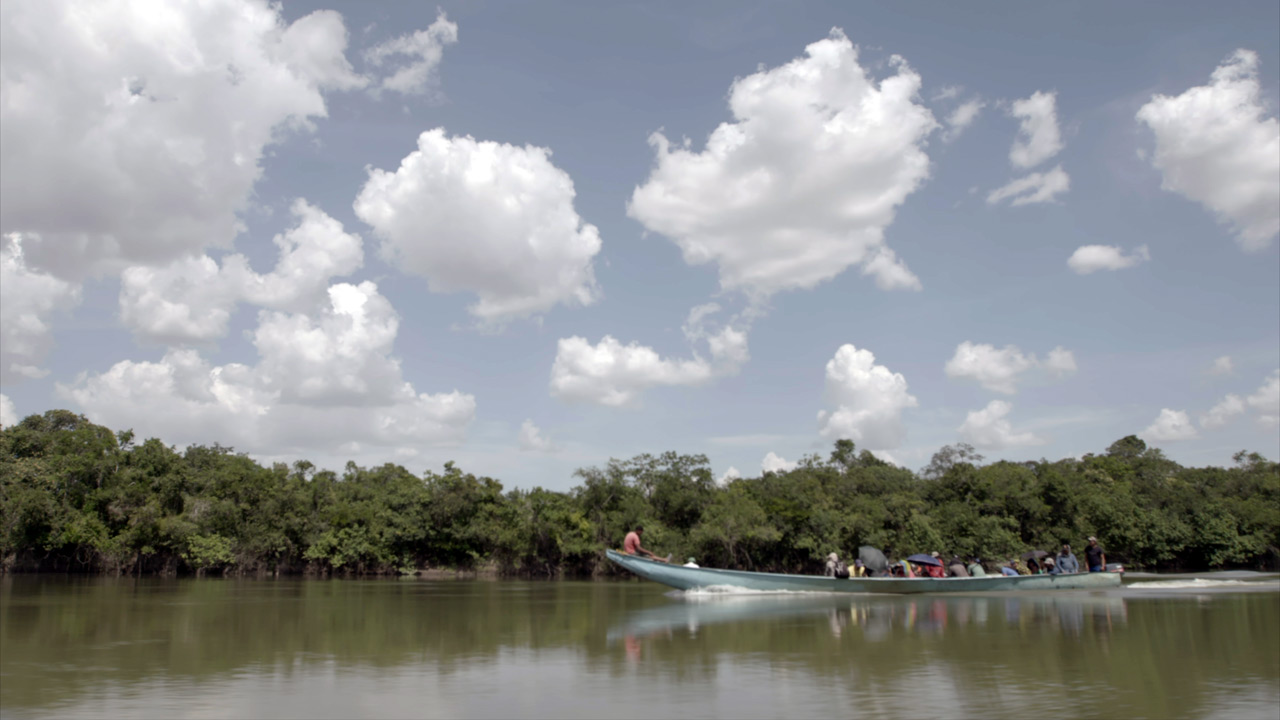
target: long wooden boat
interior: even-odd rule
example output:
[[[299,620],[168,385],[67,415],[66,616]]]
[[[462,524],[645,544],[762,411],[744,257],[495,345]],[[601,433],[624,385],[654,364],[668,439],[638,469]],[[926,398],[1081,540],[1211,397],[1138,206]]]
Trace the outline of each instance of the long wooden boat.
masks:
[[[1072,590],[1095,590],[1119,587],[1122,582],[1122,573],[1114,572],[1018,576],[1014,577],[995,575],[978,578],[867,578],[839,579],[830,577],[753,572],[707,568],[689,568],[607,550],[607,558],[643,578],[682,590],[710,588],[736,588],[759,591],[789,591],[902,594]]]

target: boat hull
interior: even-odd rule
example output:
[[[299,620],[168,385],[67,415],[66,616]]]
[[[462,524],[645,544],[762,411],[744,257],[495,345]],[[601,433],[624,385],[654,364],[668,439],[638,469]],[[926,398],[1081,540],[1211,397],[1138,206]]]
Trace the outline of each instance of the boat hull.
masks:
[[[688,568],[607,550],[609,559],[643,578],[682,590],[718,587],[729,587],[760,591],[789,591],[906,594],[1068,590],[1095,590],[1120,587],[1123,575],[1111,572],[1051,575],[1007,576],[989,576],[978,578],[853,578],[849,579],[703,568]]]

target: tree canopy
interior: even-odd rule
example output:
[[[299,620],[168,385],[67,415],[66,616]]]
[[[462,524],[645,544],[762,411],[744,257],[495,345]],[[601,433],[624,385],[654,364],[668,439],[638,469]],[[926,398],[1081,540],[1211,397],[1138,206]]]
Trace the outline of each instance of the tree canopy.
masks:
[[[788,572],[816,572],[829,551],[851,556],[859,545],[873,545],[899,557],[929,551],[998,561],[1032,548],[1050,549],[1097,535],[1111,558],[1145,568],[1180,569],[1275,566],[1280,560],[1280,464],[1244,450],[1235,455],[1233,467],[1184,468],[1132,435],[1118,440],[1100,454],[1065,460],[987,463],[970,445],[944,446],[920,474],[881,461],[849,440],[838,440],[827,460],[812,455],[790,470],[716,484],[707,457],[666,452],[579,469],[573,491],[511,489],[447,463],[441,472],[414,473],[394,463],[366,469],[349,462],[341,475],[302,461],[268,467],[217,443],[178,450],[152,438],[138,444],[132,431],[113,432],[67,410],[52,410],[0,431],[0,561],[5,569],[130,573],[396,573],[427,568],[493,568],[502,573],[541,576],[610,574],[602,550],[619,546],[626,530],[643,523],[647,547],[712,566]]]

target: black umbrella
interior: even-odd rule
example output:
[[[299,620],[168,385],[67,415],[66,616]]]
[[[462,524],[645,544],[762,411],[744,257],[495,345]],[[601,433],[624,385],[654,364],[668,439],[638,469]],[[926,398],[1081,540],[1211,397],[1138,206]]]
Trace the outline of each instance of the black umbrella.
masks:
[[[1050,555],[1050,553],[1042,550],[1032,550],[1021,555],[1022,560],[1027,560],[1034,559],[1038,560]]]
[[[888,563],[886,556],[878,549],[868,546],[860,546],[858,552],[858,557],[869,571],[883,571],[887,569]]]

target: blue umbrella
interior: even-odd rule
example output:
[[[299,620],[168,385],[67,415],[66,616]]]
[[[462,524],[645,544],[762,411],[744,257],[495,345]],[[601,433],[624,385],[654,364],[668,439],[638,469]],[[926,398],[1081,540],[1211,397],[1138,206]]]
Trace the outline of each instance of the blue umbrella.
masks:
[[[906,558],[908,562],[919,564],[941,566],[942,564],[940,560],[927,554],[917,554]]]

